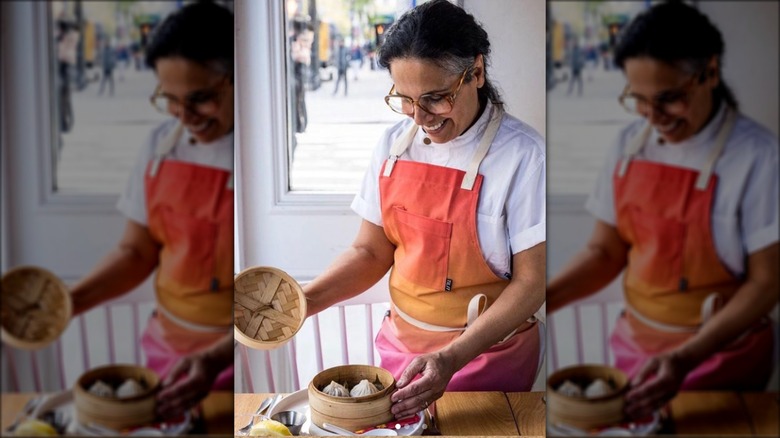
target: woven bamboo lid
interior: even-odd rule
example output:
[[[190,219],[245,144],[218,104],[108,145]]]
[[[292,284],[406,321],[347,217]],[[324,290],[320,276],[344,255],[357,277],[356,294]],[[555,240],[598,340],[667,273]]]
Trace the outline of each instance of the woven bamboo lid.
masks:
[[[274,349],[288,342],[298,331],[306,318],[306,301],[300,285],[284,271],[269,267],[251,267],[238,274],[235,280],[234,311],[235,338],[244,345],[257,349]]]
[[[29,349],[43,348],[58,338],[67,327],[72,315],[72,302],[67,287],[58,277],[45,269],[29,266],[22,266],[10,270],[2,276],[1,287],[2,303],[0,310],[0,332],[3,342],[18,348]]]

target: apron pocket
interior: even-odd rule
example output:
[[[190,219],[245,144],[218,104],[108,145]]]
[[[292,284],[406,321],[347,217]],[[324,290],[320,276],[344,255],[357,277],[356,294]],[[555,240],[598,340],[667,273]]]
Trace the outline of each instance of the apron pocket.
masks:
[[[210,290],[215,267],[216,242],[218,227],[213,221],[197,218],[168,209],[163,209],[162,214],[166,240],[160,257],[159,275],[160,285],[169,291],[175,291],[175,295],[182,296],[204,293]]]
[[[449,249],[452,232],[452,223],[442,221],[411,213],[399,207],[394,207],[394,213],[400,239],[396,252],[395,267],[403,277],[418,285],[437,290],[445,290],[446,286],[449,257]]]
[[[658,216],[634,206],[629,209],[630,217],[630,224],[634,239],[629,255],[629,268],[631,273],[649,285],[669,290],[675,290],[679,288],[683,275],[683,247],[685,236],[685,224],[676,220]]]

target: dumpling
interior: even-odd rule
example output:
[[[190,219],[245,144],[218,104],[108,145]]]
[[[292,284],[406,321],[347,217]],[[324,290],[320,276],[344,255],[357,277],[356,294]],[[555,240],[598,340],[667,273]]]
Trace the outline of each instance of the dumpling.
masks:
[[[355,386],[350,390],[350,395],[353,397],[358,397],[370,395],[379,392],[375,385],[369,381],[365,379],[363,379]]]
[[[322,392],[328,395],[339,397],[349,397],[350,393],[346,387],[334,381],[330,381],[332,382],[326,386],[322,390]]]
[[[100,397],[111,398],[115,396],[113,388],[111,386],[100,380],[98,380],[92,384],[88,391],[91,393]]]
[[[577,384],[567,380],[557,388],[558,393],[572,397],[583,397],[582,390]]]
[[[129,398],[140,394],[145,390],[135,379],[128,378],[118,387],[115,394],[117,398]]]
[[[588,385],[588,386],[585,390],[585,397],[590,398],[594,398],[604,396],[608,394],[612,391],[612,387],[605,381],[602,379],[598,378]]]

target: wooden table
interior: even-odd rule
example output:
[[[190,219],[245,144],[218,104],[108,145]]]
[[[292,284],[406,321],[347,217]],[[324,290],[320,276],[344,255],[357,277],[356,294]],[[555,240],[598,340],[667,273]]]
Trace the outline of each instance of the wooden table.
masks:
[[[211,394],[203,401],[201,406],[206,433],[210,435],[222,435],[231,436],[233,432],[233,393],[229,391],[218,391]],[[0,431],[4,431],[8,427],[9,427],[28,400],[38,395],[34,393],[3,393],[0,397],[1,408],[0,415]]]
[[[521,393],[481,392],[448,392],[435,403],[435,425],[444,436],[545,436],[545,410],[541,392]],[[261,402],[273,394],[235,394],[235,413],[253,413]],[[245,425],[247,416],[236,416],[235,430]]]
[[[681,392],[670,404],[670,432],[680,435],[722,435],[757,436],[780,436],[780,395],[776,392],[748,392],[742,393],[730,392],[702,391],[700,392]]]

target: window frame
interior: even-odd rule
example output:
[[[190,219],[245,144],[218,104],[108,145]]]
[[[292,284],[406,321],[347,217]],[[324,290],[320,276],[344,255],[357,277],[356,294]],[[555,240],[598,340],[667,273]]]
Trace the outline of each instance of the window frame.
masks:
[[[30,28],[34,69],[32,73],[34,86],[34,104],[37,108],[36,113],[44,115],[39,122],[39,128],[33,134],[37,145],[38,167],[41,172],[37,175],[38,183],[38,211],[45,213],[116,213],[115,203],[119,194],[77,194],[59,193],[53,189],[55,163],[53,163],[51,149],[56,146],[60,132],[57,123],[56,97],[52,93],[56,93],[56,61],[54,57],[55,50],[53,28],[52,4],[48,2],[33,2],[32,7],[32,22]]]

